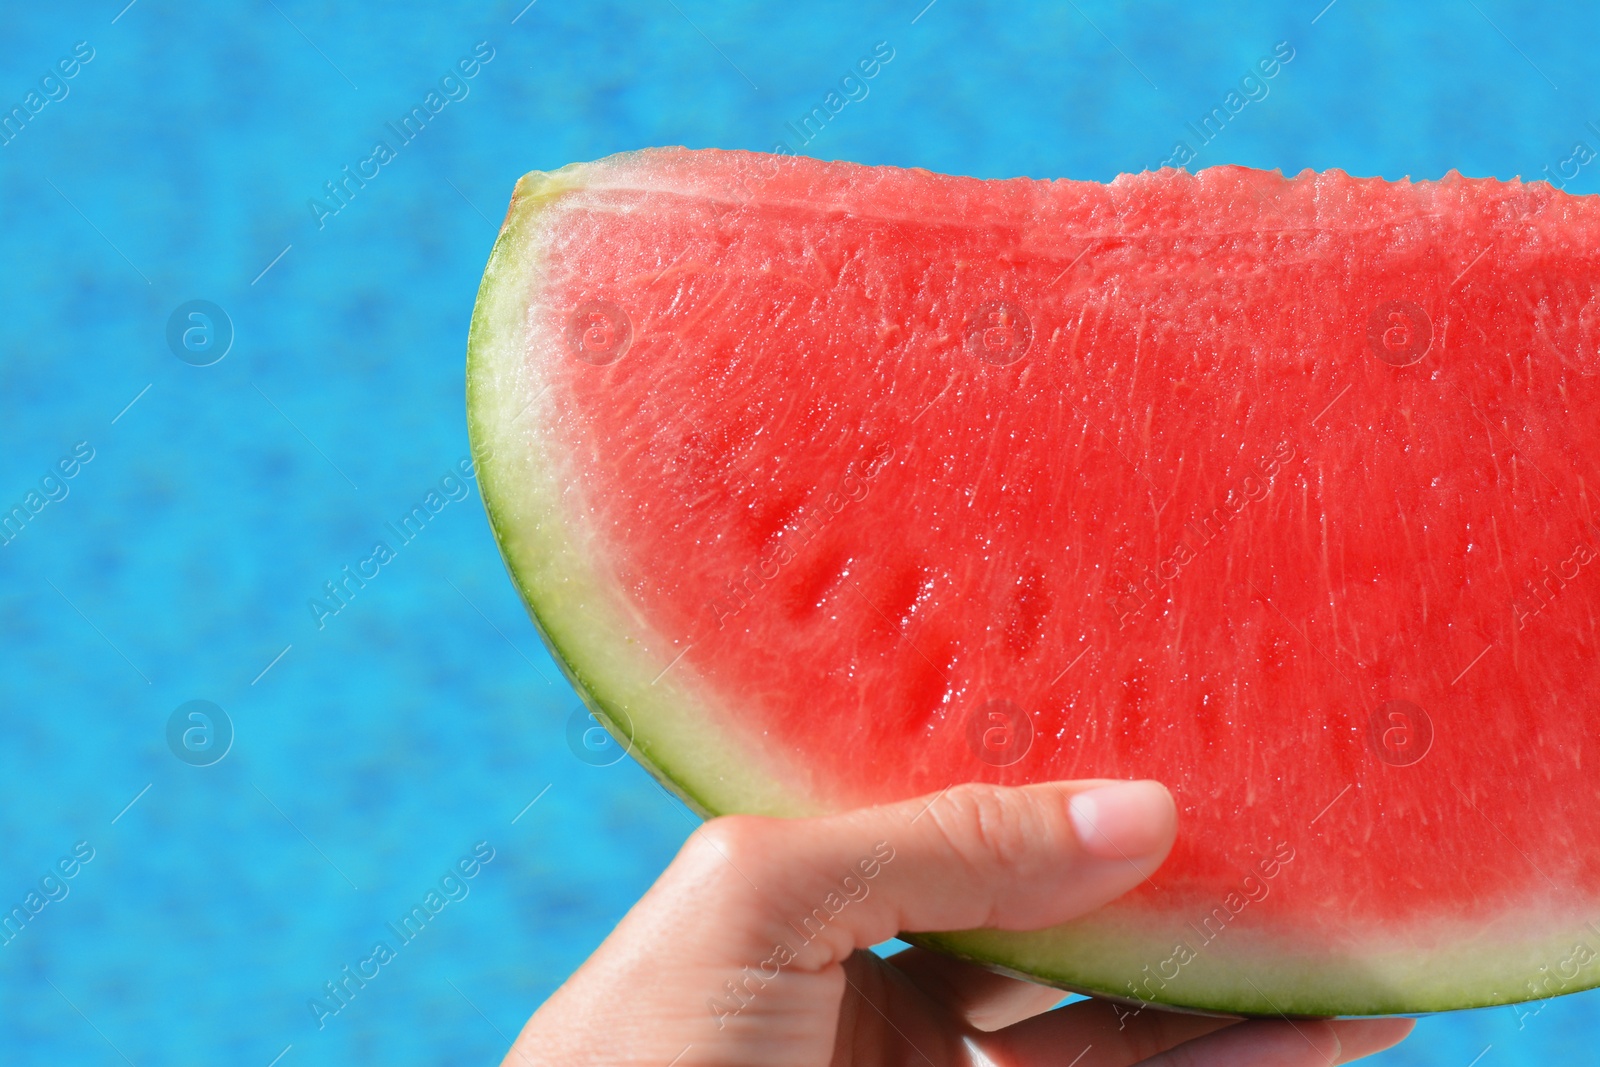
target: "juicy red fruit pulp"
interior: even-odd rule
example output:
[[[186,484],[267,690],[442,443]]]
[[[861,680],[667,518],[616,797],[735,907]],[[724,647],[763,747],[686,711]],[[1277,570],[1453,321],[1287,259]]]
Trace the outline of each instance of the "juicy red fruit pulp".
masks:
[[[1190,824],[1227,821],[1225,838],[1181,837],[1159,880],[1167,891],[1231,884],[1273,862],[1292,865],[1295,890],[1250,897],[1258,917],[1326,914],[1330,926],[1402,923],[1447,901],[1463,919],[1526,906],[1531,885],[1550,902],[1582,902],[1600,873],[1592,782],[1600,539],[1588,488],[1600,466],[1597,213],[1545,187],[1459,180],[1416,185],[1214,168],[1197,177],[1166,171],[1111,184],[877,178],[819,208],[815,171],[797,168],[766,184],[759,198],[617,187],[579,193],[558,208],[537,312],[567,347],[545,373],[577,500],[618,583],[683,675],[730,699],[733,731],[788,758],[801,788],[833,808],[936,791],[956,781],[1157,777],[1171,785]]]

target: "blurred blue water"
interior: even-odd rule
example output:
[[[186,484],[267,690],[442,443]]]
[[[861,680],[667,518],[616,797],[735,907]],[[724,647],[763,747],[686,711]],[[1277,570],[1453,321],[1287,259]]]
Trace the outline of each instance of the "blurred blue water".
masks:
[[[466,325],[484,260],[517,175],[648,144],[797,149],[815,155],[979,175],[1095,178],[1160,165],[1187,138],[1192,167],[1219,163],[1388,175],[1542,175],[1600,139],[1596,12],[1493,0],[1200,5],[899,3],[726,6],[706,2],[395,3],[344,9],[296,0],[217,6],[111,2],[7,8],[0,40],[0,105],[38,108],[0,139],[0,505],[50,500],[0,553],[0,904],[16,904],[80,841],[94,856],[0,955],[0,1041],[6,1063],[404,1064],[494,1063],[529,1012],[593,947],[671,856],[694,821],[629,762],[591,767],[568,750],[564,725],[576,702],[548,661],[506,580],[475,495],[455,502],[452,471],[466,453],[461,379]],[[1570,1060],[1596,1039],[1595,995],[1577,995],[1521,1018],[1509,1008],[1426,1019],[1411,1042],[1375,1063],[1463,1065]],[[307,1005],[482,841],[494,856],[428,928],[320,1029]],[[444,507],[320,628],[308,603],[432,491]],[[308,205],[432,90],[449,103],[334,214]],[[200,768],[176,759],[166,737],[173,710],[195,698],[221,706],[236,734],[224,759]],[[234,335],[221,361],[197,368],[168,349],[168,317],[196,298],[223,308]],[[881,40],[895,51],[867,93],[803,145],[791,127]],[[1294,55],[1206,145],[1190,131],[1281,41]],[[69,478],[40,483],[77,445],[94,456]],[[482,41],[473,77],[439,84]],[[1593,193],[1600,166],[1588,165],[1567,188]]]

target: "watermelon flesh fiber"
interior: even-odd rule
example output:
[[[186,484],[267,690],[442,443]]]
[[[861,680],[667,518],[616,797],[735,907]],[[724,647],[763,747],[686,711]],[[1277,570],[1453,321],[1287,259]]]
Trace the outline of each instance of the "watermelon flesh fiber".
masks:
[[[503,554],[543,634],[587,701],[649,768],[703,813],[808,814],[937,792],[955,782],[1157,777],[1171,787],[1181,812],[1178,844],[1156,877],[1100,912],[1046,932],[928,934],[921,942],[1062,987],[1180,1007],[1251,1014],[1381,1014],[1513,1002],[1600,985],[1600,808],[1593,783],[1600,536],[1587,488],[1600,468],[1600,207],[1542,185],[1460,178],[1418,183],[1220,167],[1090,182],[974,179],[746,153],[665,148],[523,178],[486,273],[469,342],[469,408],[485,496]]]

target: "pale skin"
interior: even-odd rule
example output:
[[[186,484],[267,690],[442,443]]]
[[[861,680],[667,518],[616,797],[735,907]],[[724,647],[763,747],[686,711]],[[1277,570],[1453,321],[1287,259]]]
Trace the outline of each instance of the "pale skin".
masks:
[[[1165,860],[1177,832],[1176,806],[1160,783],[1083,780],[1014,787],[963,785],[936,796],[811,819],[718,818],[701,828],[593,955],[537,1010],[520,1034],[502,1066],[773,1067],[1030,1067],[1047,1064],[1078,1067],[1327,1067],[1360,1059],[1400,1042],[1414,1025],[1408,1018],[1349,1020],[1237,1020],[1131,1008],[1092,998],[1054,1009],[1063,993],[914,947],[884,960],[865,950],[900,933],[977,928],[1035,930],[1086,914],[1137,886]]]

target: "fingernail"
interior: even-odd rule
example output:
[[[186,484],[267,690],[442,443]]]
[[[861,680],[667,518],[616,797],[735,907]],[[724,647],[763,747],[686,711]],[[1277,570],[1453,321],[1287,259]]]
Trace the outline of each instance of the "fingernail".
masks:
[[[1174,802],[1166,789],[1160,782],[1142,780],[1101,787],[1077,794],[1069,800],[1069,815],[1084,851],[1096,857],[1108,859],[1132,859],[1148,855],[1165,847],[1170,837],[1175,814]]]

